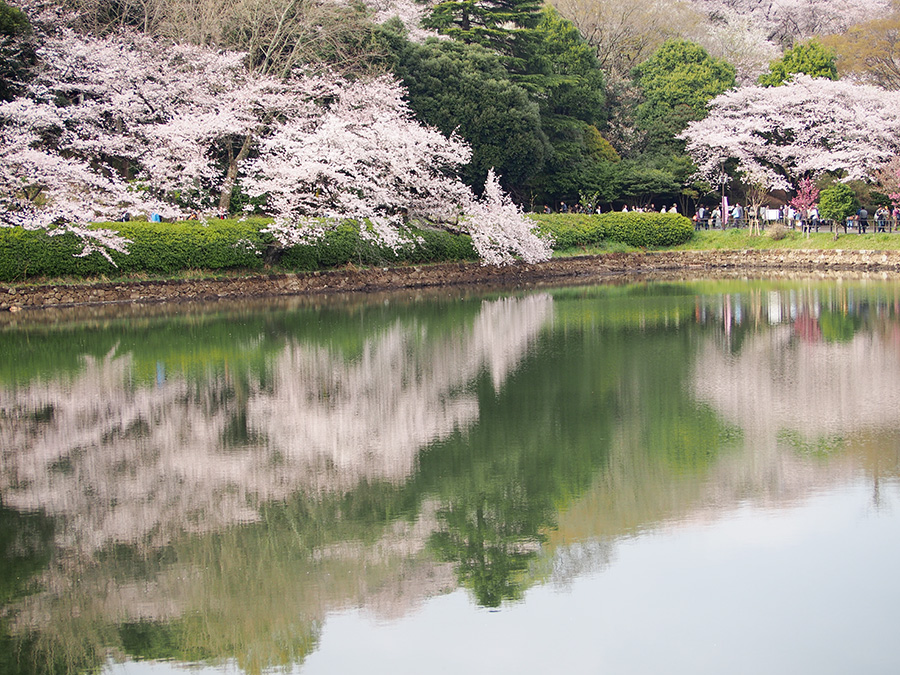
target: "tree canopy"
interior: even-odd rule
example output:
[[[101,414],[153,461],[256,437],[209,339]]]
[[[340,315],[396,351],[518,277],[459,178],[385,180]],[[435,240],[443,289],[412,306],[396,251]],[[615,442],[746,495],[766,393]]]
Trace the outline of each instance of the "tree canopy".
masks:
[[[642,94],[643,102],[638,105],[636,116],[638,125],[648,133],[648,149],[652,151],[672,147],[672,139],[691,121],[700,119],[706,115],[706,103],[735,85],[735,70],[730,64],[712,57],[699,45],[683,40],[670,40],[663,44],[653,55],[634,70],[634,76]]]
[[[837,67],[841,74],[858,78],[885,89],[896,90],[900,89],[900,3],[896,3],[890,16],[878,18],[852,26],[845,33],[835,34],[823,38],[823,43],[837,53]]]
[[[687,150],[697,165],[701,175],[715,184],[721,180],[724,165],[730,160],[736,162],[737,170],[749,182],[761,184],[766,188],[790,190],[800,177],[832,172],[848,179],[866,177],[870,171],[900,151],[900,95],[869,86],[798,75],[781,87],[745,87],[723,94],[711,102],[709,116],[702,120],[692,122],[681,136],[687,140]]]
[[[817,40],[813,39],[806,43],[798,44],[785,52],[781,59],[776,60],[770,64],[769,71],[759,78],[759,84],[766,86],[779,86],[796,74],[801,73],[817,78],[837,79],[836,54]]]
[[[542,4],[539,0],[485,0],[477,2],[473,0],[444,0],[433,7],[431,15],[423,21],[424,25],[452,38],[470,44],[478,44],[491,49],[508,58],[514,69],[522,69],[523,61],[531,50],[535,37],[533,32],[541,18],[540,12]]]
[[[394,72],[407,88],[410,107],[421,121],[438,129],[447,135],[455,132],[470,144],[473,152],[471,160],[463,169],[463,178],[470,185],[479,187],[492,167],[509,183],[520,184],[542,169],[550,147],[542,126],[539,106],[522,87],[513,82],[498,55],[479,45],[433,39],[421,44],[412,43],[399,36],[388,36],[395,52]]]

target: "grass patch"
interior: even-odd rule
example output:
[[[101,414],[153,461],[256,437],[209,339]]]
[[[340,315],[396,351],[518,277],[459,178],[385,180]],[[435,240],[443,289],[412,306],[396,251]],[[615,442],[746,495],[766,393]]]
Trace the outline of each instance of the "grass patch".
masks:
[[[844,250],[900,250],[900,233],[869,233],[861,235],[854,233],[844,234],[842,230],[838,232],[838,238],[831,232],[812,232],[808,236],[798,230],[788,229],[783,238],[775,240],[766,233],[751,236],[749,229],[730,229],[724,230],[703,230],[696,232],[691,240],[683,244],[669,248],[668,250],[741,250],[746,249],[769,250],[789,249]]]

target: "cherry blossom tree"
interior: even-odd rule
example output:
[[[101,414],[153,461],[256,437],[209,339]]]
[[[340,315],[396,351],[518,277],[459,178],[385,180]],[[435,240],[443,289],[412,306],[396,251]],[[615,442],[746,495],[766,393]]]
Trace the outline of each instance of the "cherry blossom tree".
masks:
[[[755,83],[759,76],[766,71],[770,63],[780,56],[781,50],[770,40],[765,25],[753,20],[751,16],[738,13],[731,9],[722,9],[715,20],[706,22],[692,39],[704,47],[711,56],[725,61],[735,66],[737,83],[743,85]]]
[[[550,241],[534,236],[534,224],[524,218],[520,208],[504,193],[493,170],[489,170],[483,194],[480,200],[470,203],[467,211],[470,216],[468,222],[472,235],[474,246],[486,263],[500,265],[508,264],[514,261],[513,254],[519,254],[525,262],[537,262],[548,259],[552,253]]]
[[[893,206],[900,206],[900,156],[894,156],[874,171],[872,177],[875,183],[890,199]]]
[[[811,178],[807,177],[800,179],[797,187],[796,194],[790,201],[791,206],[800,211],[806,212],[817,203],[820,191]]]
[[[146,36],[125,32],[103,38],[88,37],[64,30],[43,39],[38,54],[40,67],[22,97],[0,104],[0,197],[3,223],[46,228],[54,224],[72,229],[78,223],[114,219],[123,211],[157,213],[173,219],[191,209],[214,208],[217,194],[229,195],[236,180],[243,179],[246,191],[267,200],[270,213],[278,218],[276,232],[287,237],[310,232],[308,217],[365,220],[364,232],[392,246],[399,246],[404,222],[411,218],[460,223],[459,216],[476,200],[454,172],[469,160],[470,150],[462,141],[416,123],[403,100],[404,89],[389,77],[348,81],[332,74],[312,76],[295,73],[289,78],[273,78],[245,69],[245,54],[155,41]],[[521,220],[504,241],[516,240],[519,255],[545,249]],[[100,241],[80,224],[79,236]],[[493,248],[478,249],[488,258]]]
[[[549,244],[534,233],[532,224],[501,190],[492,171],[488,178],[484,197],[479,201],[455,174],[469,159],[472,151],[458,137],[449,138],[416,122],[403,98],[404,90],[397,81],[387,76],[366,81],[336,82],[333,101],[305,117],[293,117],[260,142],[258,157],[247,164],[242,182],[248,194],[267,197],[267,207],[277,218],[270,231],[285,245],[316,238],[327,227],[346,219],[363,221],[362,233],[396,249],[405,243],[404,223],[416,218],[432,223],[451,223],[457,228],[471,233],[476,250],[487,264],[508,264],[515,254],[530,262],[550,258]]]
[[[725,164],[730,160],[736,164],[737,172],[770,189],[791,190],[795,181],[804,176],[817,176],[826,172],[839,173],[843,179],[864,179],[873,168],[900,151],[900,94],[850,82],[811,78],[805,75],[797,75],[784,86],[772,88],[750,86],[727,92],[711,101],[706,119],[691,123],[681,136],[687,140],[687,150],[698,167],[698,174],[713,183],[722,181]]]
[[[770,40],[786,45],[817,35],[842,32],[855,23],[889,14],[892,0],[691,0],[691,4],[698,10],[722,18],[730,13],[752,18],[755,25],[764,26]]]
[[[0,131],[0,227],[18,226],[32,230],[44,230],[53,235],[71,232],[84,244],[80,255],[85,256],[96,251],[113,263],[108,250],[124,252],[128,241],[109,230],[89,227],[90,221],[96,218],[109,220],[124,206],[135,206],[135,195],[127,190],[127,186],[113,176],[103,176],[86,163],[30,147],[35,136],[5,128]]]
[[[471,153],[467,145],[457,138],[449,138],[416,122],[403,99],[404,90],[393,78],[385,77],[353,82],[335,79],[323,105],[309,108],[306,115],[293,115],[259,143],[259,155],[246,165],[242,182],[249,195],[267,197],[267,208],[278,218],[273,230],[286,245],[317,234],[325,224],[322,220],[367,220],[372,230],[363,229],[391,246],[402,244],[402,224],[410,217],[442,222],[457,219],[469,197],[468,189],[455,177],[455,170],[468,161]]]

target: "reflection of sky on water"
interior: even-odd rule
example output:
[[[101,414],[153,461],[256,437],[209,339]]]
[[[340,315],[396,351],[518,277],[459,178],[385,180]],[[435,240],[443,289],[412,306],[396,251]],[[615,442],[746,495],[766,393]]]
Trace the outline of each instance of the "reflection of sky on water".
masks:
[[[710,524],[686,523],[619,542],[615,561],[601,573],[578,578],[564,593],[549,585],[530,589],[525,602],[492,612],[476,608],[461,591],[429,601],[419,612],[389,624],[375,622],[363,612],[353,611],[329,617],[318,649],[299,671],[306,675],[341,672],[416,673],[445,673],[557,672],[664,673],[798,673],[898,672],[900,652],[888,662],[874,660],[887,658],[884,646],[895,642],[898,625],[895,610],[900,588],[882,586],[900,567],[900,492],[891,490],[890,505],[877,512],[871,509],[869,485],[862,483],[813,496],[801,505],[776,511],[744,504]]]
[[[328,615],[318,649],[293,673],[307,675],[341,673],[442,674],[549,673],[799,673],[898,672],[900,652],[884,649],[896,640],[900,585],[884,586],[900,566],[900,483],[885,484],[886,498],[878,509],[872,506],[870,485],[863,481],[827,491],[819,491],[804,502],[788,508],[773,509],[744,503],[708,522],[698,517],[618,541],[616,560],[601,572],[578,577],[564,591],[550,584],[529,589],[525,601],[491,611],[474,605],[469,594],[461,590],[429,600],[421,608],[391,622],[376,618],[361,608]],[[188,671],[172,664],[131,662],[106,669],[108,675],[182,675],[186,672],[228,674],[239,672],[229,665]]]

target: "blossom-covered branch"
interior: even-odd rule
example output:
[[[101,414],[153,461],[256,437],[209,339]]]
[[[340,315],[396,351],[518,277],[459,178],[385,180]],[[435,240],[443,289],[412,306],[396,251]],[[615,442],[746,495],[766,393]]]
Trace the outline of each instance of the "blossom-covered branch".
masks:
[[[854,83],[798,75],[782,87],[747,86],[722,94],[711,102],[709,115],[705,119],[691,123],[681,136],[687,140],[687,150],[698,167],[700,175],[718,182],[726,161],[736,161],[738,172],[771,189],[790,190],[798,177],[819,175],[825,172],[840,172],[845,179],[864,178],[878,165],[900,151],[900,94]]]

